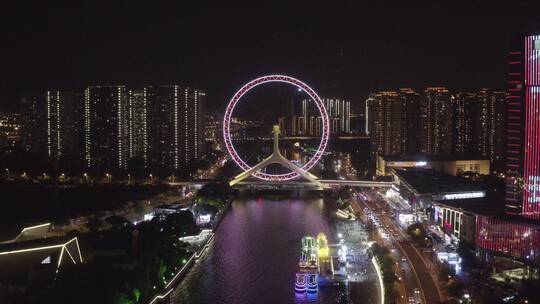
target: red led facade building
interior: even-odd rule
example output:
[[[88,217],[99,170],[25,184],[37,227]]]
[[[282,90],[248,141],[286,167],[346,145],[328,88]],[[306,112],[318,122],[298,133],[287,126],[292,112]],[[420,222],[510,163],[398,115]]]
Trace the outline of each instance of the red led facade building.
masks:
[[[513,49],[509,52],[508,69],[506,148],[506,189],[505,204],[507,216],[497,217],[476,215],[476,246],[485,250],[500,253],[540,265],[540,90],[540,35],[516,36],[512,43]]]
[[[540,258],[540,226],[531,223],[486,216],[480,215],[476,215],[476,246],[486,250],[494,251],[526,261],[533,262],[539,262]]]
[[[525,41],[525,114],[525,154],[524,165],[523,188],[523,202],[522,215],[529,218],[540,219],[540,57],[540,35],[535,36],[526,36]]]
[[[507,148],[506,213],[513,215],[519,215],[536,220],[540,220],[540,35],[533,36],[522,36],[514,41],[514,49],[509,52],[509,58],[507,114]]]

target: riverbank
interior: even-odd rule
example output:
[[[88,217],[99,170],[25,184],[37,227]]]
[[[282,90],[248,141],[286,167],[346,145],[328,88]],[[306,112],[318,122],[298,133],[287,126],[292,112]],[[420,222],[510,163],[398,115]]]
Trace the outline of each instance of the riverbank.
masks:
[[[209,234],[206,240],[191,256],[186,262],[184,266],[179,270],[169,282],[166,286],[164,292],[155,296],[152,300],[149,301],[149,304],[167,303],[172,292],[182,281],[195,264],[207,251],[212,242],[213,242],[215,233],[219,227],[223,219],[228,212],[231,208],[232,202],[235,199],[231,198],[226,201],[225,208],[216,215],[216,219],[212,226],[212,233]]]

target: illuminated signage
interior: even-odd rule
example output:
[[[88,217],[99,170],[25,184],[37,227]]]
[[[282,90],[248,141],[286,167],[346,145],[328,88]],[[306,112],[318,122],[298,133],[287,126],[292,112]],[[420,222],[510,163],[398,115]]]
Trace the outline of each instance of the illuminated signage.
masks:
[[[485,192],[481,191],[477,191],[479,192],[466,192],[454,193],[444,194],[442,198],[444,200],[452,200],[461,199],[476,198],[480,198],[485,197]]]

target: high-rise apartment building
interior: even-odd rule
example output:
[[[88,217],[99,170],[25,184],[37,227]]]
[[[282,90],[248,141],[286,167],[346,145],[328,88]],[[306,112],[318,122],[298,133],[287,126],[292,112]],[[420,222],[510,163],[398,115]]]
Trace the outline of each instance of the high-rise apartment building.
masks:
[[[404,134],[404,141],[405,139],[404,149],[405,153],[410,155],[415,154],[419,152],[420,142],[420,134],[419,130],[421,129],[420,118],[421,118],[420,101],[420,96],[417,92],[412,89],[408,88],[403,88],[399,90],[399,94],[404,104],[405,112],[404,111],[405,117],[402,119],[405,121]]]
[[[366,132],[371,136],[371,153],[374,158],[377,155],[386,155],[413,154],[418,152],[419,140],[419,95],[414,90],[406,88],[399,91],[383,91],[373,94],[366,100],[367,126]]]
[[[46,91],[45,94],[46,137],[47,141],[47,155],[51,160],[59,161],[68,156],[80,156],[80,148],[82,143],[80,129],[80,96],[70,91]]]
[[[504,133],[506,93],[487,89],[481,89],[477,95],[477,110],[474,119],[476,123],[476,137],[475,146],[478,148],[477,153],[479,157],[490,159],[494,163],[500,162],[504,156]]]
[[[0,113],[0,151],[8,154],[14,152],[14,148],[20,147],[21,139],[21,118],[20,114],[10,113]]]
[[[47,149],[46,118],[46,112],[44,102],[44,98],[40,95],[36,95],[34,96],[26,96],[21,99],[20,107],[21,119],[21,143],[25,151],[35,154],[39,154],[42,155],[46,153]]]
[[[540,219],[540,35],[515,37],[509,56],[508,67],[507,123],[506,134],[507,143],[506,160],[507,164],[506,197],[506,209],[508,213],[535,219]]]
[[[405,149],[405,139],[403,138],[405,125],[404,116],[405,110],[402,99],[396,91],[382,91],[377,93],[371,94],[367,101],[369,114],[369,130],[371,138],[371,153],[374,158],[377,155],[394,155],[403,153]]]
[[[507,93],[484,88],[474,93],[460,92],[453,95],[454,127],[454,153],[473,156],[490,160],[496,169],[500,165],[503,160],[505,152],[505,148],[504,144],[505,140],[504,132],[506,111],[505,106]]]
[[[146,89],[140,90],[129,90],[128,99],[128,147],[129,145],[128,151],[129,159],[138,159],[143,160],[146,164],[148,147],[147,138],[147,106]]]
[[[204,91],[175,85],[165,86],[146,87],[147,121],[148,161],[150,167],[159,173],[170,174],[176,171],[186,169],[192,161],[200,157],[203,151],[204,143],[202,116],[206,95]]]
[[[421,99],[421,153],[428,155],[448,155],[452,153],[453,149],[453,125],[452,96],[446,88],[442,87],[428,87],[424,92]]]
[[[350,102],[339,98],[321,98],[329,117],[330,130],[330,134],[337,135],[351,134],[351,123],[350,125],[351,111]],[[312,100],[308,99],[303,99],[301,107],[301,114],[293,121],[295,122],[294,127],[295,132],[291,135],[301,135],[318,136],[321,131],[317,126],[318,125],[317,118],[320,118],[319,112],[316,108]]]
[[[453,108],[454,112],[454,153],[462,155],[474,155],[476,152],[475,143],[477,138],[476,133],[477,109],[478,101],[476,93],[459,92],[454,95],[454,104]]]
[[[89,86],[84,93],[84,125],[85,159],[87,167],[93,168],[100,172],[119,168],[122,169],[126,168],[128,157],[129,140],[128,139],[128,98],[125,86]]]

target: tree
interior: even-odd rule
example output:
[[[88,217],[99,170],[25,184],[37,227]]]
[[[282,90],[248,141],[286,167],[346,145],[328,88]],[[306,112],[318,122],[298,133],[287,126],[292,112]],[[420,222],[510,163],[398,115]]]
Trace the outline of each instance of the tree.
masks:
[[[420,223],[412,223],[407,229],[407,233],[410,237],[413,243],[414,243],[418,246],[424,247],[428,245],[428,241],[427,234],[423,227]]]
[[[113,303],[118,304],[130,304],[134,303],[126,294],[119,292],[117,292],[113,297]]]
[[[448,264],[446,262],[439,267],[438,276],[439,281],[446,282],[448,281],[453,274],[453,273]]]
[[[445,286],[445,289],[447,293],[450,297],[459,298],[460,298],[462,294],[465,287],[462,281],[459,280],[454,278],[455,279],[451,279]]]
[[[106,218],[105,221],[112,226],[113,229],[120,229],[125,227],[129,225],[129,221],[128,221],[121,217],[117,215],[113,215],[111,216]]]
[[[474,250],[470,245],[465,243],[466,242],[460,242],[457,249],[457,253],[458,253],[462,260],[461,266],[462,266],[464,270],[469,270],[473,268],[476,263],[475,254],[474,255]]]
[[[167,232],[176,234],[181,235],[191,235],[199,233],[199,228],[198,228],[191,212],[189,211],[180,211],[182,212],[175,213],[168,215],[164,223],[164,227]]]
[[[137,303],[138,303],[140,299],[141,291],[137,288],[133,288],[132,291],[133,297]]]

